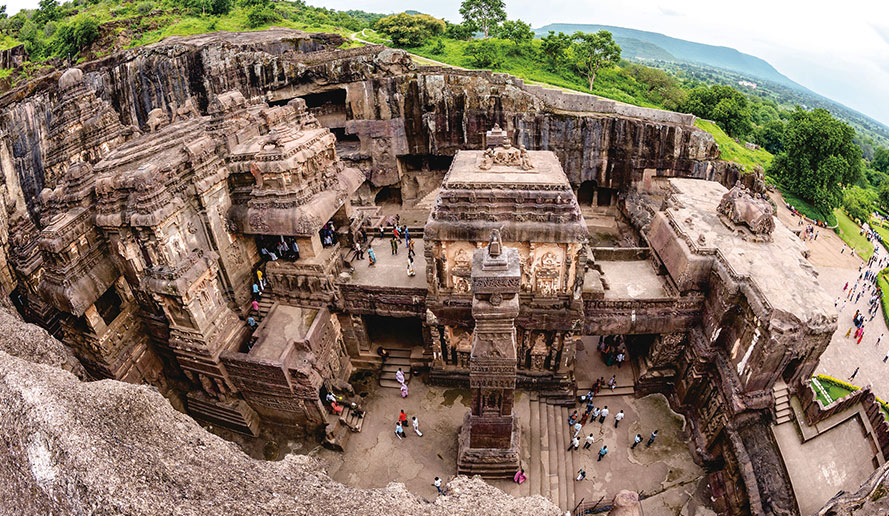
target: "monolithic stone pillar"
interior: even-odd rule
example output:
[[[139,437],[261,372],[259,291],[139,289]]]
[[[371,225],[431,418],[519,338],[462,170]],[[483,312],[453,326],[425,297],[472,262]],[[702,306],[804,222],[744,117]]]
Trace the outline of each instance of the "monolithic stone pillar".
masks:
[[[519,313],[518,291],[520,287],[519,253],[513,248],[502,248],[499,232],[494,229],[489,247],[474,251],[472,271],[473,315],[475,321],[470,358],[470,388],[472,392],[471,411],[467,414],[458,439],[458,473],[477,474],[487,477],[511,478],[518,467],[520,455],[520,432],[517,418],[513,413],[514,393],[516,382],[516,340],[515,319]]]
[[[679,332],[664,334],[656,337],[650,349],[648,360],[650,366],[654,368],[664,367],[674,365],[683,349],[682,345],[685,339],[685,333]]]

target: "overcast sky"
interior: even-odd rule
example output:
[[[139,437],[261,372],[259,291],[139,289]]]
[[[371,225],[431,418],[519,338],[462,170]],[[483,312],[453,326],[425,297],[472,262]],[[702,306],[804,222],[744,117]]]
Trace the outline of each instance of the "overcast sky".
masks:
[[[749,0],[745,1],[707,0],[506,0],[508,17],[523,19],[535,28],[551,23],[593,23],[653,31],[696,42],[727,46],[764,59],[785,75],[816,92],[849,106],[889,125],[889,0]],[[337,9],[360,9],[372,12],[391,13],[414,9],[455,22],[460,22],[459,0],[307,0],[307,4]],[[9,12],[35,7],[39,0],[8,0]]]

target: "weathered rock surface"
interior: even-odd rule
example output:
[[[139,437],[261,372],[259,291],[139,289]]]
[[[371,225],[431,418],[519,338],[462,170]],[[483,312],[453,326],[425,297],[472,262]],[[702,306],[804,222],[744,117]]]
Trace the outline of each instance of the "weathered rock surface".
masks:
[[[161,395],[149,387],[113,381],[83,382],[55,365],[63,361],[63,345],[33,325],[25,324],[4,311],[0,316],[0,449],[0,514],[132,515],[176,514],[181,515],[231,514],[320,515],[391,514],[430,515],[557,515],[558,509],[541,497],[515,499],[477,479],[459,477],[449,483],[447,494],[431,502],[411,494],[400,484],[391,484],[384,489],[358,490],[333,482],[311,457],[292,455],[277,463],[251,460],[234,445],[206,432],[190,418],[174,410]],[[34,363],[10,354],[36,353]]]

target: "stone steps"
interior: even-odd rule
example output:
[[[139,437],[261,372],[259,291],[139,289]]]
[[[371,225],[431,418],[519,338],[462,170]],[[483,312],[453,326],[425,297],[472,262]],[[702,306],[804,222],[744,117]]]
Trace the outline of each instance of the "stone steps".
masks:
[[[542,402],[538,402],[539,407],[538,412],[539,419],[538,423],[540,434],[540,455],[538,463],[540,470],[540,474],[537,480],[539,494],[550,499],[550,480],[549,475],[550,467],[549,460],[550,456],[549,433],[546,404]]]
[[[794,419],[794,414],[790,402],[790,395],[788,387],[783,380],[778,380],[775,384],[773,391],[775,399],[775,422],[777,426],[785,423],[790,422]]]
[[[567,452],[567,448],[571,443],[573,435],[573,430],[569,427],[567,422],[571,410],[565,406],[561,406],[559,423],[563,425],[561,433],[565,436],[565,450],[560,461],[563,465],[562,472],[564,480],[560,484],[560,500],[564,500],[560,506],[563,511],[567,511],[573,508],[575,493],[575,483],[573,479],[574,471],[574,456],[578,454],[579,450],[575,452]]]
[[[396,379],[397,370],[401,368],[404,375],[406,384],[410,383],[411,371],[410,364],[411,350],[402,348],[385,348],[389,353],[389,357],[385,360],[381,371],[379,383],[380,387],[396,388],[400,388],[400,384]]]
[[[526,471],[529,475],[529,491],[521,496],[534,495],[541,495],[558,505],[563,512],[573,509],[575,498],[574,475],[579,467],[579,452],[567,452],[573,436],[572,431],[567,422],[569,415],[573,408],[546,403],[543,398],[531,399],[530,413],[531,417],[531,459]]]
[[[555,414],[556,408],[549,404],[545,404],[545,409],[546,417],[543,423],[548,429],[548,441],[549,445],[548,466],[549,492],[548,499],[559,506],[559,473],[558,460],[560,447],[558,443],[558,429],[552,423],[557,416]]]
[[[519,404],[523,407],[522,414],[531,414],[531,402],[529,393],[522,393]],[[520,496],[525,497],[531,495],[531,483],[527,480],[519,486]],[[527,467],[528,465],[524,463],[523,456],[527,453],[523,448],[520,457],[520,467]],[[533,438],[533,432],[527,437]],[[526,469],[526,475],[528,472]]]
[[[339,418],[341,423],[347,426],[351,431],[356,433],[360,432],[363,426],[364,417],[358,417],[357,413],[348,406],[345,406]]]

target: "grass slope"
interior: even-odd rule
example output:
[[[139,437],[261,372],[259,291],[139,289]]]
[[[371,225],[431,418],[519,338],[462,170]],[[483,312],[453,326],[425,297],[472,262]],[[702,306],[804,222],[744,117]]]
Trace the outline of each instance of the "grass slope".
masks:
[[[871,257],[874,251],[874,247],[861,233],[861,227],[848,217],[848,216],[843,210],[837,209],[834,213],[836,217],[838,225],[837,232],[846,244],[855,249],[856,252],[862,259],[867,260]]]
[[[713,135],[720,149],[720,159],[737,163],[742,166],[746,172],[752,172],[758,165],[765,169],[772,161],[773,155],[764,149],[752,150],[748,149],[743,145],[736,142],[722,130],[719,126],[712,122],[701,119],[696,119],[695,125]]]

